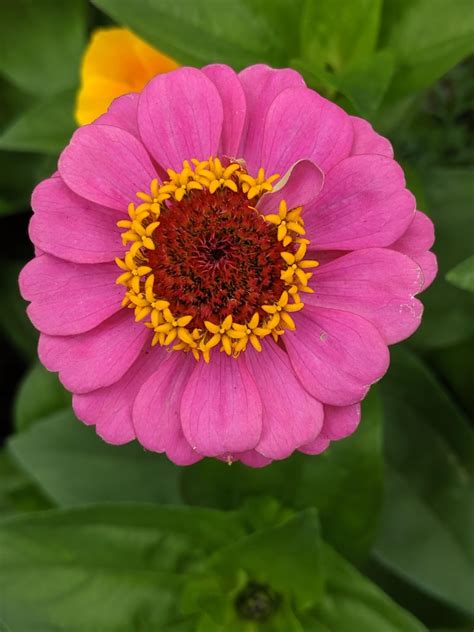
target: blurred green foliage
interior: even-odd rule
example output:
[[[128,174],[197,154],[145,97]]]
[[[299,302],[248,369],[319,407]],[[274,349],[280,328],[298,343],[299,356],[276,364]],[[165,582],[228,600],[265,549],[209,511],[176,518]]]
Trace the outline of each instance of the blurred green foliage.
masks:
[[[471,0],[210,0],[205,2],[150,0],[2,0],[0,28],[0,218],[8,238],[2,251],[0,333],[7,350],[0,362],[13,381],[24,370],[12,411],[4,409],[4,424],[13,419],[11,436],[0,454],[0,629],[12,632],[86,631],[241,632],[415,632],[428,629],[465,632],[474,618],[473,464],[474,364],[474,143],[474,12]],[[210,460],[182,469],[134,444],[110,447],[73,417],[68,396],[56,378],[36,363],[36,337],[15,284],[19,268],[32,255],[26,233],[29,194],[35,183],[55,170],[56,157],[74,129],[73,113],[81,59],[88,33],[98,25],[114,22],[128,27],[182,64],[200,65],[221,61],[238,69],[257,62],[294,67],[303,73],[307,82],[351,112],[369,119],[378,131],[390,137],[421,208],[433,218],[437,232],[438,278],[424,296],[424,323],[412,339],[393,352],[390,372],[364,402],[363,421],[356,434],[317,457],[297,455],[258,471]]]

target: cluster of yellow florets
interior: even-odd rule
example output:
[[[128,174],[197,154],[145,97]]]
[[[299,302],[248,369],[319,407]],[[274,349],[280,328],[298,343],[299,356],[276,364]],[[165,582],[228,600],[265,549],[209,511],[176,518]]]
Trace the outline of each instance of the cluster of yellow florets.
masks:
[[[191,351],[196,359],[203,357],[208,363],[211,349],[220,346],[220,350],[230,356],[237,357],[250,343],[257,351],[261,351],[261,339],[270,334],[275,341],[287,330],[295,330],[295,323],[290,315],[304,308],[299,292],[312,292],[307,283],[313,273],[305,271],[318,265],[317,261],[304,259],[309,242],[305,237],[304,223],[301,216],[302,208],[288,209],[285,200],[281,200],[277,213],[261,216],[268,222],[277,226],[277,238],[285,248],[293,243],[297,246],[296,250],[281,252],[282,262],[281,278],[287,287],[275,303],[261,306],[260,313],[256,311],[247,323],[234,322],[231,314],[218,324],[208,321],[204,321],[205,328],[190,328],[193,316],[172,314],[169,301],[155,294],[153,269],[148,265],[147,252],[155,249],[153,235],[160,225],[160,214],[169,199],[179,202],[194,191],[206,189],[212,194],[222,188],[227,188],[235,192],[242,191],[250,201],[273,190],[273,184],[279,177],[278,173],[267,178],[262,167],[256,177],[250,176],[239,162],[233,162],[224,167],[219,159],[210,157],[208,161],[184,161],[182,172],[167,170],[169,179],[161,183],[156,179],[152,181],[149,193],[137,192],[141,204],[130,203],[128,209],[129,219],[119,221],[117,225],[126,230],[121,234],[124,245],[131,244],[123,260],[117,257],[116,262],[122,272],[116,282],[125,286],[126,290],[122,305],[134,309],[136,321],[146,320],[145,325],[154,331],[152,345],[172,345],[172,349]]]

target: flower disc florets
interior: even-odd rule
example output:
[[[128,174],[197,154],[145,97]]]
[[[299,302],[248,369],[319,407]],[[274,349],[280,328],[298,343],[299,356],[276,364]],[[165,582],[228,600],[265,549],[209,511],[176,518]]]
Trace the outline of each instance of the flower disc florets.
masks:
[[[291,314],[304,308],[299,292],[308,292],[309,269],[318,265],[315,260],[304,260],[307,244],[301,207],[288,209],[285,200],[281,199],[275,213],[263,215],[254,206],[264,194],[272,191],[278,173],[267,177],[261,168],[255,178],[248,174],[243,163],[211,157],[206,161],[184,160],[182,172],[168,171],[169,179],[159,183],[157,179],[152,181],[149,193],[137,192],[140,203],[129,203],[129,220],[119,220],[118,226],[127,230],[122,235],[123,243],[131,245],[124,259],[115,259],[122,272],[116,281],[126,287],[123,305],[134,309],[136,320],[143,320],[155,333],[152,344],[171,345],[173,349],[191,351],[195,357],[209,361],[210,350],[215,347],[234,357],[246,349],[249,341],[257,351],[261,351],[261,339],[270,334],[275,341],[287,330],[296,329]]]

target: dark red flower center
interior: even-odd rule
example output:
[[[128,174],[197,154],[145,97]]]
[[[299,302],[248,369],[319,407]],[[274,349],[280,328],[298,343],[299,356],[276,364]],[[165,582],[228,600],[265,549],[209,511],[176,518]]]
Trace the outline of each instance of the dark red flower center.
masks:
[[[231,314],[235,322],[246,323],[257,311],[264,315],[260,306],[277,302],[286,284],[281,280],[282,260],[280,253],[284,250],[282,242],[277,240],[277,228],[264,220],[260,214],[254,209],[244,193],[223,188],[212,194],[206,189],[194,192],[179,202],[172,201],[161,211],[159,228],[153,234],[155,249],[147,252],[148,263],[154,275],[154,291],[157,296],[169,301],[172,313],[193,315],[192,327],[203,327],[205,320],[218,323]]]

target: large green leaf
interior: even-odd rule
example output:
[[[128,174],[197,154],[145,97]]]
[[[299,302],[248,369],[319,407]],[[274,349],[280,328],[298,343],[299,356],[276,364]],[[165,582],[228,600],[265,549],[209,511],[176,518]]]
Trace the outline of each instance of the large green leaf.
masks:
[[[22,266],[19,262],[8,261],[3,262],[0,273],[0,280],[2,287],[2,299],[0,302],[0,327],[4,333],[18,350],[24,358],[30,360],[36,357],[37,337],[37,333],[31,324],[26,314],[26,302],[21,298],[18,287],[18,276]]]
[[[431,351],[428,356],[430,363],[437,372],[453,392],[458,403],[466,412],[470,416],[474,419],[474,390],[472,387],[472,377],[474,374],[474,337],[451,347]]]
[[[362,405],[362,422],[355,434],[348,438],[331,444],[329,450],[319,456],[305,458],[301,473],[300,483],[295,490],[294,502],[298,508],[312,505],[318,508],[325,539],[348,557],[357,560],[362,559],[370,548],[374,538],[380,512],[383,492],[383,470],[381,434],[383,416],[377,390],[373,388]]]
[[[12,515],[20,513],[29,512],[48,508],[50,504],[30,479],[13,462],[10,456],[3,449],[0,453],[0,516]]]
[[[444,279],[447,272],[461,261],[472,254],[472,231],[474,188],[474,170],[470,168],[437,168],[421,173],[428,205],[428,212],[435,224],[436,238],[434,249],[438,257],[439,271],[438,277],[431,287],[421,296],[425,309],[422,325],[413,338],[413,343],[422,347],[435,348],[449,346],[474,335],[474,320],[472,316],[474,309],[474,296],[453,286]]]
[[[192,572],[201,559],[243,534],[233,515],[197,508],[167,508],[148,505],[124,504],[81,508],[77,510],[53,511],[0,521],[0,610],[4,623],[12,630],[62,630],[70,632],[148,632],[152,630],[193,630],[179,611],[179,594],[188,573]]]
[[[376,393],[372,392],[364,403],[361,426],[352,437],[332,444],[326,453],[317,456],[295,455],[285,461],[275,462],[265,468],[254,470],[236,463],[230,467],[218,461],[206,460],[181,471],[183,494],[189,503],[225,508],[238,507],[248,496],[271,495],[278,499],[282,504],[300,509],[313,506],[318,508],[325,538],[348,556],[355,558],[363,557],[370,547],[376,526],[382,493],[382,471],[380,437],[381,412]]]
[[[472,479],[474,460],[474,435],[468,422],[436,380],[416,357],[399,350],[393,356],[391,371],[384,381],[382,387],[386,412],[385,444],[389,470],[387,495],[376,550],[377,559],[391,570],[428,593],[465,612],[474,613],[471,590],[474,580],[474,524],[472,508],[474,498]]]
[[[326,572],[326,597],[312,615],[305,620],[304,628],[305,632],[378,632],[426,632],[425,627],[408,613],[397,605],[375,585],[364,577],[360,573],[329,547],[324,548],[324,561]]]
[[[2,96],[0,103],[0,132],[2,132],[8,124],[22,112],[31,105],[31,95],[26,93],[10,82],[5,79],[4,77],[0,76],[0,92]]]
[[[474,293],[474,255],[466,259],[449,271],[446,277],[448,281],[457,287]]]
[[[54,0],[2,0],[2,17],[0,23],[0,71],[14,83],[28,92],[47,95],[77,85],[79,63],[85,41],[86,27],[86,0],[69,0],[65,3]]]
[[[37,423],[24,432],[11,438],[9,448],[13,456],[26,472],[37,482],[48,497],[61,506],[69,506],[93,502],[134,500],[140,502],[179,503],[178,482],[178,468],[162,455],[147,452],[136,443],[120,446],[113,446],[106,443],[96,435],[93,428],[87,427],[79,422],[70,411],[59,411],[41,423]]]
[[[198,65],[220,62],[229,64],[237,69],[261,61],[278,66],[284,64],[292,54],[292,48],[298,45],[297,29],[301,0],[235,0],[223,4],[221,0],[208,0],[204,3],[182,2],[171,3],[165,0],[136,0],[132,3],[127,0],[92,0],[96,5],[119,23],[127,26],[151,44],[170,55],[183,64]]]
[[[41,158],[35,155],[16,152],[4,151],[0,150],[0,217],[23,211],[29,208],[29,202],[32,188],[37,182],[36,174]]]
[[[16,430],[21,431],[38,421],[59,410],[70,407],[71,397],[59,381],[57,374],[49,372],[40,363],[35,363],[30,369],[21,382],[14,403],[14,419]]]
[[[453,66],[474,50],[474,16],[471,0],[402,0],[388,0],[384,5],[383,31],[384,37],[382,43],[392,49],[397,57],[398,69],[391,90],[391,98],[398,98],[424,89],[433,83]]]
[[[353,64],[365,59],[373,52],[376,43],[380,20],[381,0],[306,0],[301,20],[301,50],[303,59],[323,69],[328,69],[338,72],[342,70],[349,64]]]
[[[147,632],[154,629],[170,632],[258,632],[348,632],[355,629],[367,632],[422,632],[424,628],[320,540],[317,517],[314,510],[307,510],[249,535],[243,530],[240,514],[188,507],[164,507],[126,503],[114,505],[100,505],[28,515],[0,521],[0,608],[4,624],[13,630],[55,630],[103,632]],[[257,621],[262,609],[271,597],[267,621]]]
[[[5,149],[17,151],[28,151],[46,153],[56,156],[67,143],[76,126],[74,120],[73,114],[76,92],[75,90],[68,90],[39,101],[22,113],[6,128],[0,136],[0,149]]]
[[[308,508],[280,525],[254,533],[243,539],[216,553],[209,561],[209,567],[223,575],[237,574],[239,570],[243,571],[250,580],[259,584],[271,586],[273,590],[292,597],[299,610],[304,610],[315,605],[323,598],[323,587],[322,543],[320,539],[319,524],[316,511]]]

